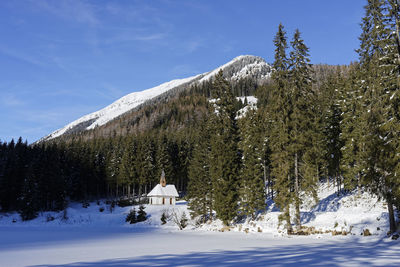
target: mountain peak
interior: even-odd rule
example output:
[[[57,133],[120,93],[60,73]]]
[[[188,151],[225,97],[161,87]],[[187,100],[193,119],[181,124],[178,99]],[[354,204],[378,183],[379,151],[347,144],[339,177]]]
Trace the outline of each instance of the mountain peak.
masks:
[[[271,71],[271,68],[266,62],[263,58],[257,56],[249,55],[241,55],[236,57],[227,63],[219,67],[212,71],[205,74],[205,76],[200,79],[200,82],[208,81],[209,79],[213,77],[221,70],[223,71],[224,77],[230,80],[237,81],[241,79],[241,78],[250,77],[257,79],[264,79],[268,78]]]

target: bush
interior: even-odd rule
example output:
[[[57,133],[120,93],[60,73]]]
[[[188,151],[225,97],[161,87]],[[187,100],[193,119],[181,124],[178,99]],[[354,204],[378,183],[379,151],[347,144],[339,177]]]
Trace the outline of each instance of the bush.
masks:
[[[102,212],[106,209],[104,207],[100,207],[99,210],[101,212]]]
[[[166,224],[167,222],[167,217],[165,213],[166,212],[163,212],[161,218],[162,225]]]
[[[185,212],[184,211],[181,217],[180,222],[181,229],[185,228],[187,226],[187,222],[188,220]]]
[[[370,229],[364,229],[362,234],[365,236],[371,236],[371,234],[369,230]]]
[[[182,213],[180,217],[178,216],[176,212],[173,212],[172,217],[172,218],[174,222],[178,227],[181,231],[183,229],[187,226],[187,222],[188,220],[185,212]]]
[[[38,215],[38,212],[35,210],[31,208],[25,207],[24,209],[20,210],[19,214],[20,214],[21,219],[24,221],[35,219]]]
[[[137,222],[141,222],[146,220],[147,219],[147,215],[145,211],[144,210],[145,208],[142,204],[141,206],[140,204],[137,218]]]
[[[137,222],[138,222],[136,214],[136,211],[134,207],[129,213],[126,218],[126,222],[130,222],[128,223],[133,224]]]

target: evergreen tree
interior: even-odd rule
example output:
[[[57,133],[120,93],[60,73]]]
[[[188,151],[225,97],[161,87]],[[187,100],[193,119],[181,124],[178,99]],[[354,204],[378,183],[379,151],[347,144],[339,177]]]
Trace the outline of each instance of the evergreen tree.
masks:
[[[147,215],[145,211],[145,208],[142,204],[141,206],[140,204],[139,209],[137,217],[137,222],[141,222],[146,220],[147,219]]]
[[[239,137],[236,119],[235,100],[233,96],[228,82],[223,77],[222,69],[219,71],[213,83],[213,87],[216,93],[217,99],[215,103],[215,123],[212,131],[213,135],[211,141],[211,159],[210,172],[214,189],[215,204],[214,205],[217,216],[227,225],[237,216],[238,186],[240,155],[238,148]]]
[[[36,218],[38,214],[40,202],[39,201],[39,193],[40,195],[38,184],[32,172],[24,181],[22,190],[21,195],[19,198],[19,213],[23,221],[30,220]]]
[[[268,118],[268,135],[271,151],[271,175],[275,181],[275,188],[277,192],[275,201],[282,212],[282,216],[278,219],[286,221],[287,232],[291,232],[290,207],[290,203],[292,203],[291,184],[292,184],[291,177],[292,165],[293,161],[290,157],[289,151],[290,139],[290,129],[291,101],[289,91],[289,71],[288,60],[286,55],[287,45],[286,33],[282,24],[280,24],[276,35],[274,39],[275,49],[275,60],[273,64],[274,71],[271,76],[273,83],[270,94],[265,116]]]
[[[290,134],[289,155],[293,160],[293,174],[294,200],[296,215],[296,224],[300,229],[300,206],[301,202],[300,195],[300,191],[316,196],[317,166],[315,159],[318,158],[317,150],[312,147],[318,147],[320,143],[318,132],[317,117],[316,99],[312,90],[311,70],[308,49],[301,38],[299,30],[296,30],[291,43],[292,49],[289,60],[290,68],[289,76],[290,83],[289,96],[290,114],[288,123]]]
[[[360,142],[362,179],[369,189],[387,202],[388,206],[390,226],[391,233],[396,230],[393,207],[395,199],[395,193],[399,183],[396,173],[398,163],[399,123],[398,115],[400,66],[399,61],[400,56],[399,35],[399,1],[370,0],[365,7],[366,13],[362,25],[363,32],[360,38],[361,43],[359,51],[361,69],[360,86],[365,91],[362,103],[363,112],[360,120],[364,128],[365,142]]]
[[[129,224],[133,224],[137,222],[138,222],[138,217],[136,213],[136,209],[134,208],[132,209],[131,209],[127,216],[125,221],[131,223]]]
[[[265,208],[265,187],[263,163],[264,153],[263,145],[264,145],[263,119],[260,113],[254,110],[250,110],[243,119],[241,125],[241,135],[242,139],[240,143],[241,150],[243,151],[243,156],[241,172],[240,189],[240,207],[243,213],[247,216],[250,216],[253,220],[257,212]]]
[[[207,219],[212,219],[213,205],[214,200],[212,178],[211,180],[210,169],[211,162],[210,155],[211,149],[210,138],[211,138],[209,121],[206,120],[200,125],[196,142],[194,147],[193,156],[189,166],[188,200],[188,204],[190,211],[192,217],[200,216],[203,223],[207,221]]]
[[[126,187],[128,196],[132,195],[131,194],[131,188],[133,185],[138,176],[137,171],[136,159],[138,151],[137,150],[137,142],[132,138],[134,137],[131,136],[127,137],[125,142],[126,142],[124,151],[122,156],[120,170],[119,174],[120,178],[119,178]]]

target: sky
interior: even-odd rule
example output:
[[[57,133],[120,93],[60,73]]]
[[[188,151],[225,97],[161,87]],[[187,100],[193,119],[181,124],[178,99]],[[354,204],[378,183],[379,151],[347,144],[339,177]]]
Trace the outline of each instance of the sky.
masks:
[[[365,0],[248,0],[201,0],[108,1],[48,0],[1,0],[0,5],[0,141],[5,142],[21,137],[31,143],[82,116],[105,107],[124,95],[156,86],[172,79],[183,78],[212,70],[238,56],[248,54],[262,57],[272,64],[274,55],[273,39],[279,24],[283,24],[290,40],[295,29],[299,29],[306,44],[310,49],[311,63],[347,64],[358,59],[355,49],[359,46],[360,24],[364,11]]]

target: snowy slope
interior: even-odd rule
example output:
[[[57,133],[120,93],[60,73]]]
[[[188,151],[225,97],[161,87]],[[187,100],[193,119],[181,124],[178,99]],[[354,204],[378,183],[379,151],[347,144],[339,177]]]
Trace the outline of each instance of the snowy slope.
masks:
[[[244,117],[248,111],[252,109],[256,109],[257,107],[257,103],[258,99],[254,96],[249,96],[245,97],[238,97],[237,99],[241,101],[243,103],[245,103],[245,100],[247,100],[247,105],[241,109],[237,112],[237,116],[236,119],[239,119]]]
[[[245,55],[237,57],[229,62],[209,72],[182,79],[173,80],[152,88],[139,92],[135,92],[127,95],[117,100],[110,105],[98,111],[89,114],[82,117],[55,131],[54,132],[38,141],[38,142],[53,139],[71,131],[81,131],[93,129],[98,126],[101,126],[109,122],[123,114],[154,98],[163,94],[168,91],[178,87],[187,85],[188,87],[195,83],[201,83],[209,80],[217,74],[220,69],[222,69],[226,78],[234,81],[247,77],[252,77],[259,80],[265,79],[269,77],[272,68],[262,58],[249,55]]]
[[[199,77],[201,75],[198,75],[183,79],[173,80],[162,84],[153,88],[149,89],[139,92],[135,92],[127,95],[119,99],[110,105],[96,112],[91,113],[80,118],[74,121],[62,128],[52,133],[44,139],[51,139],[59,136],[63,134],[70,129],[82,123],[90,121],[90,124],[85,128],[88,130],[103,125],[126,112],[161,94],[162,94],[171,89],[189,82]]]
[[[224,72],[225,76],[229,76],[231,80],[238,80],[250,76],[258,76],[258,78],[264,79],[268,77],[270,73],[271,69],[269,65],[261,57],[257,57],[248,55],[243,55],[235,58],[231,61],[210,72],[205,74],[200,80],[199,82],[204,82],[209,80],[216,75],[221,68]],[[240,61],[243,64],[234,64]]]
[[[313,198],[305,196],[305,200],[301,207],[301,222],[303,226],[314,231],[309,232],[315,236],[320,237],[323,235],[351,235],[360,236],[367,228],[372,236],[376,236],[385,237],[389,226],[387,207],[385,203],[377,199],[377,197],[366,192],[359,194],[355,192],[338,196],[335,191],[335,186],[322,183],[318,188],[318,197],[319,201],[316,204]],[[277,235],[286,235],[284,229],[285,223],[279,224],[278,218],[281,213],[272,200],[268,200],[267,211],[259,214],[255,220],[246,220],[233,225],[229,230],[234,232],[259,233],[267,233]],[[223,227],[221,220],[215,220],[210,224],[202,225],[201,229],[209,231],[220,231]],[[291,216],[294,218],[293,207]]]

